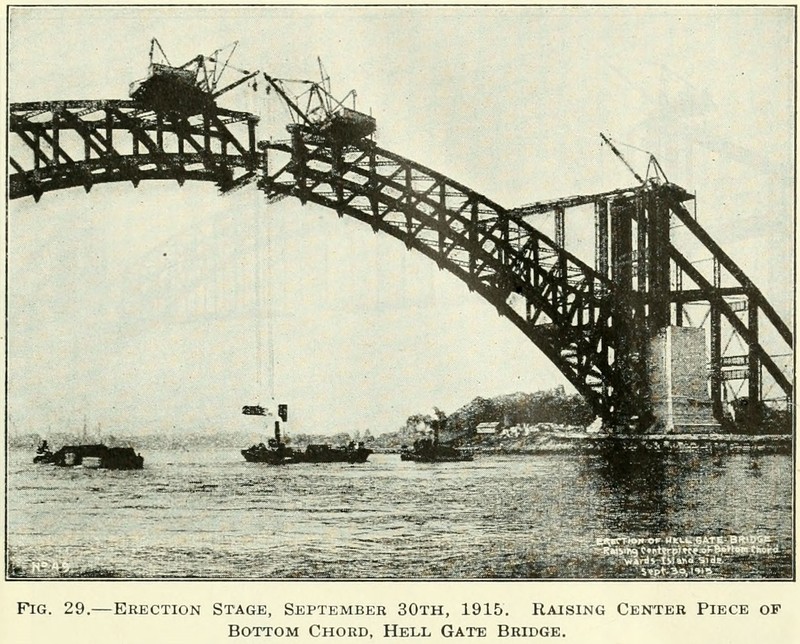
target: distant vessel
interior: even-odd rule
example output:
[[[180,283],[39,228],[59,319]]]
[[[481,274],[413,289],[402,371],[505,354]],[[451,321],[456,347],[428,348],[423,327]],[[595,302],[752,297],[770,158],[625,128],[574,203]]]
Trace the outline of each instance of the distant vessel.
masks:
[[[275,434],[274,438],[270,438],[267,446],[262,443],[240,451],[247,462],[265,463],[273,465],[280,465],[298,462],[298,453],[281,441],[280,425],[280,421],[275,421]]]
[[[304,451],[295,450],[284,443],[281,438],[280,421],[275,420],[275,436],[269,440],[267,446],[262,443],[240,451],[247,462],[262,463],[274,465],[281,465],[297,463],[333,463],[337,462],[356,463],[364,463],[373,451],[365,447],[363,441],[356,444],[352,441],[347,446],[335,447],[325,444],[309,444]]]
[[[434,439],[425,438],[416,440],[412,449],[407,446],[402,446],[400,454],[401,460],[430,463],[439,462],[452,462],[473,461],[473,455],[469,452],[450,446],[438,444]]]
[[[82,466],[86,468],[118,469],[122,470],[137,469],[142,469],[144,461],[142,456],[129,447],[108,447],[102,444],[87,445],[65,446],[54,453],[50,451],[46,441],[42,441],[33,460],[34,463],[49,464],[65,467]]]
[[[335,447],[325,444],[309,444],[304,452],[300,454],[300,462],[321,463],[344,462],[353,464],[366,462],[368,458],[374,451],[365,447],[363,442],[356,443],[352,441],[346,446]]]
[[[433,438],[424,438],[414,441],[413,448],[403,445],[400,454],[401,460],[427,463],[446,462],[456,462],[473,461],[472,453],[452,446],[439,444],[439,430],[446,424],[446,416],[436,408],[437,418],[430,423],[434,433]]]

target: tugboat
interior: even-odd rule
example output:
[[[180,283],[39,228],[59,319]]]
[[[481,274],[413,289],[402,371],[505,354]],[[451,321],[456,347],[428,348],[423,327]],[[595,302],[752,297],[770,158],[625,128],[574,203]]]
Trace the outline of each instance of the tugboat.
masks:
[[[473,461],[473,455],[469,452],[452,446],[440,444],[439,435],[440,428],[444,427],[446,420],[445,414],[436,408],[437,419],[430,422],[433,432],[433,438],[423,438],[414,441],[413,448],[409,448],[406,444],[401,447],[400,457],[402,461],[411,461],[425,463]]]
[[[270,438],[267,446],[262,443],[240,451],[247,462],[261,463],[265,463],[273,465],[281,465],[299,462],[299,458],[300,454],[281,441],[280,421],[275,420],[275,433],[274,438]]]
[[[37,449],[37,455],[33,458],[33,463],[51,464],[63,467],[82,466],[86,468],[93,468],[127,470],[143,468],[144,458],[129,447],[108,447],[102,444],[88,445],[66,446],[54,453],[50,451],[46,440],[43,440]]]
[[[274,427],[274,438],[269,439],[267,446],[262,443],[240,451],[247,462],[264,463],[274,465],[283,465],[295,463],[364,463],[373,451],[365,447],[363,442],[356,444],[352,440],[347,446],[335,447],[325,444],[309,444],[305,451],[295,450],[284,443],[281,438],[280,420],[276,420]],[[242,408],[245,415],[266,415],[266,411],[260,406],[246,407]],[[288,406],[281,403],[278,407],[278,414],[281,420],[286,421],[288,417]]]
[[[438,444],[435,439],[425,438],[414,441],[413,449],[406,446],[401,446],[400,456],[402,461],[412,461],[424,463],[451,462],[457,462],[472,461],[474,456],[470,453],[451,446]]]

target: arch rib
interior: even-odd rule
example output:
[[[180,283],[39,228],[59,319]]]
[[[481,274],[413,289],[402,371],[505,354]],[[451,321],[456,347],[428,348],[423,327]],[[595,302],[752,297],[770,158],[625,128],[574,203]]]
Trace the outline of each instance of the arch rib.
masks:
[[[131,100],[20,102],[10,108],[9,197],[14,199],[31,195],[37,200],[47,191],[123,181],[138,185],[141,180],[213,181],[224,193],[258,179],[258,186],[270,196],[294,196],[304,203],[310,201],[355,218],[396,238],[458,277],[510,319],[560,370],[606,421],[622,424],[649,416],[644,349],[653,325],[671,324],[671,305],[680,326],[682,303],[705,299],[716,315],[723,315],[749,348],[750,379],[762,365],[789,397],[792,384],[759,342],[758,308],[784,341],[792,346],[792,332],[748,277],[693,219],[682,203],[687,196],[670,184],[651,184],[591,196],[573,197],[508,210],[449,177],[364,140],[347,145],[294,130],[292,140],[255,144],[256,116],[209,105],[205,112],[188,117],[166,116],[142,109]],[[598,272],[563,247],[563,209],[589,203],[621,213],[621,217],[636,223],[639,256],[634,289],[632,267],[624,267],[612,282],[607,266]],[[663,250],[651,240],[659,238],[664,213],[659,214],[661,194],[671,214],[677,217],[739,284],[731,289],[709,280],[668,240]],[[554,212],[562,218],[561,236],[555,241],[526,222],[527,213]],[[696,290],[670,290],[670,261],[696,284]],[[732,293],[748,297],[748,324],[744,323],[728,300]],[[723,358],[712,353],[712,390],[719,387]]]

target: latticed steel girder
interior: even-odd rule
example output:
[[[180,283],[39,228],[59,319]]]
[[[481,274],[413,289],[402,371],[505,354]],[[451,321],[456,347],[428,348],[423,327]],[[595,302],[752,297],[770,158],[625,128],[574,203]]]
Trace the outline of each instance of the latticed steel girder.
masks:
[[[293,141],[261,143],[266,158],[259,185],[269,195],[292,195],[304,202],[314,202],[355,218],[398,239],[432,259],[491,302],[551,359],[605,420],[617,422],[644,415],[646,409],[636,407],[634,400],[645,402],[641,370],[622,369],[622,363],[615,359],[626,346],[631,332],[630,306],[618,306],[613,283],[523,220],[482,195],[441,174],[364,140],[339,148],[322,139],[295,137]]]
[[[349,215],[391,235],[436,261],[497,307],[499,313],[508,317],[554,362],[603,418],[613,422],[636,411],[621,401],[644,399],[633,395],[643,384],[621,369],[621,361],[614,359],[626,345],[631,326],[625,310],[614,304],[612,283],[534,228],[490,200],[447,177],[365,141],[341,149],[324,140],[301,140],[255,145],[255,115],[216,108],[188,118],[168,117],[144,110],[133,101],[58,101],[12,105],[10,124],[10,197],[40,196],[47,191],[72,187],[90,188],[97,183],[157,179],[214,181],[225,191],[247,183],[259,174],[259,186],[270,195],[293,195]]]
[[[761,387],[762,367],[782,392],[784,400],[791,401],[793,394],[791,375],[778,365],[775,355],[784,356],[793,354],[793,337],[789,328],[758,288],[691,215],[684,204],[693,197],[682,188],[671,183],[649,181],[638,186],[591,195],[583,195],[525,205],[512,211],[515,215],[524,216],[546,213],[555,215],[556,233],[563,238],[564,209],[594,203],[597,229],[596,263],[601,274],[613,276],[618,300],[633,295],[632,306],[633,329],[648,329],[650,333],[670,325],[683,326],[687,320],[683,313],[685,304],[706,304],[709,336],[709,369],[712,401],[716,420],[723,421],[724,379],[746,380],[748,385],[748,408],[757,410],[759,402],[767,400],[770,394]],[[712,276],[705,275],[670,237],[670,218],[675,218],[705,250],[714,269]],[[722,345],[721,324],[725,319],[732,333],[748,351],[744,356],[726,355]],[[618,252],[617,263],[609,256],[609,250]],[[671,274],[675,274],[675,285],[671,285]],[[684,276],[693,284],[684,285]],[[769,337],[770,350],[764,345]],[[728,279],[721,279],[724,271]]]
[[[136,186],[141,180],[161,179],[214,181],[225,191],[254,178],[256,165],[255,129],[258,119],[252,114],[227,110],[213,105],[204,113],[188,117],[165,116],[146,110],[131,100],[95,100],[91,101],[58,101],[11,104],[9,118],[9,163],[13,171],[9,178],[9,193],[11,198],[31,196],[38,200],[44,192],[73,187],[82,187],[88,191],[94,184],[128,180]]]
[[[649,404],[645,351],[654,329],[673,323],[681,325],[680,310],[685,301],[707,301],[712,311],[711,382],[718,416],[724,363],[713,321],[723,316],[748,345],[747,372],[752,383],[762,365],[790,398],[792,385],[760,343],[759,310],[787,344],[792,345],[791,332],[757,288],[685,210],[686,193],[676,186],[649,184],[595,195],[569,197],[508,210],[454,180],[363,139],[347,145],[297,132],[290,141],[256,143],[257,116],[210,106],[205,112],[187,117],[159,115],[131,101],[101,100],[11,104],[9,124],[9,197],[41,196],[46,191],[118,181],[138,182],[152,179],[212,181],[225,193],[257,179],[259,187],[271,197],[290,196],[327,207],[357,219],[406,243],[461,279],[512,321],[563,373],[605,421],[619,425],[649,422]],[[593,203],[604,221],[612,220],[612,235],[601,240],[599,268],[592,268],[563,247],[564,209]],[[733,288],[710,282],[669,240],[669,216],[678,217],[738,282]],[[526,215],[553,211],[562,228],[559,244],[525,221]],[[638,260],[648,273],[634,289],[630,261],[618,259],[632,254],[632,221],[648,258]],[[694,282],[694,288],[670,290],[670,261]],[[748,323],[744,323],[728,300],[731,295],[747,297]]]
[[[706,302],[709,308],[710,324],[710,375],[712,400],[717,418],[723,417],[724,380],[732,375],[722,370],[727,366],[721,343],[721,320],[724,318],[747,347],[746,370],[737,370],[736,376],[748,382],[748,406],[755,410],[760,402],[767,398],[761,385],[761,369],[765,369],[780,389],[788,403],[793,399],[793,386],[790,376],[779,366],[771,353],[765,348],[763,338],[767,336],[766,326],[770,325],[778,342],[784,344],[778,353],[793,353],[793,335],[789,327],[762,293],[744,272],[711,237],[688,211],[673,191],[667,190],[664,195],[674,215],[703,246],[711,256],[715,274],[709,281],[674,245],[670,245],[670,255],[674,263],[697,287],[693,300]],[[735,286],[722,286],[720,275],[723,269],[734,282]],[[672,295],[679,312],[682,293],[678,291]],[[739,316],[740,312],[747,315],[744,321]]]

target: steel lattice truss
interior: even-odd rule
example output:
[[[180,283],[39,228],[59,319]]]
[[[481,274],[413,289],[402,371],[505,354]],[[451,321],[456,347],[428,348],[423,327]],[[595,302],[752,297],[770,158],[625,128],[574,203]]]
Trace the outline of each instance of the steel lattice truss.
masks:
[[[20,103],[11,105],[9,123],[9,161],[12,171],[9,178],[9,198],[32,196],[37,200],[47,191],[82,186],[87,192],[96,184],[117,181],[129,181],[134,185],[146,179],[173,179],[182,184],[186,180],[214,181],[225,189],[244,183],[251,178],[256,163],[255,146],[255,126],[258,120],[254,115],[215,107],[204,114],[185,118],[167,117],[142,109],[137,103],[127,100],[97,100]],[[236,129],[245,129],[243,137]]]
[[[295,137],[294,141],[261,144],[266,156],[260,187],[269,194],[284,194],[323,205],[343,214],[347,214],[403,241],[410,248],[415,248],[458,277],[495,306],[546,354],[604,418],[611,420],[633,411],[624,403],[637,397],[632,394],[643,387],[639,370],[620,370],[615,356],[624,350],[625,338],[632,332],[627,309],[616,307],[613,283],[524,221],[482,195],[445,176],[366,141],[342,148],[331,146],[323,139]]]
[[[759,403],[780,401],[790,406],[793,395],[793,364],[780,364],[780,359],[793,356],[793,339],[791,331],[759,289],[701,226],[684,204],[693,197],[677,185],[650,181],[636,188],[611,191],[603,194],[574,197],[524,206],[513,211],[518,216],[554,212],[562,240],[565,209],[593,204],[596,212],[596,267],[601,273],[612,277],[619,295],[628,299],[638,328],[646,327],[649,334],[669,325],[692,326],[696,323],[689,319],[688,307],[699,304],[705,315],[699,325],[707,329],[709,361],[708,369],[714,416],[721,422],[727,413],[724,404],[738,397],[738,392],[730,393],[729,383],[739,383],[739,390],[746,387],[748,409],[757,410]],[[700,247],[707,261],[693,261],[670,233],[672,225],[685,228],[691,240]]]
[[[270,197],[290,196],[327,207],[357,219],[404,242],[465,282],[513,322],[564,374],[603,419],[616,425],[648,422],[646,344],[656,329],[672,324],[685,325],[684,307],[699,301],[707,306],[710,329],[710,381],[715,413],[721,419],[725,382],[736,378],[747,383],[750,402],[763,400],[762,372],[766,372],[787,399],[792,398],[791,380],[763,344],[764,327],[769,327],[791,353],[792,333],[752,282],[696,222],[683,204],[691,197],[676,185],[649,182],[634,188],[544,202],[508,210],[454,180],[363,139],[347,145],[296,130],[289,141],[256,144],[257,116],[211,106],[203,113],[187,117],[165,116],[142,109],[134,101],[102,100],[11,104],[9,126],[9,198],[32,196],[37,200],[47,191],[119,181],[137,184],[144,179],[212,181],[225,193],[254,181]],[[590,203],[595,207],[597,239],[594,267],[564,248],[564,211]],[[670,220],[681,222],[713,257],[713,275],[704,275],[670,239]],[[554,213],[557,226],[552,239],[528,222],[530,214]],[[739,356],[722,347],[722,320],[747,350]],[[732,284],[723,284],[722,271]]]

